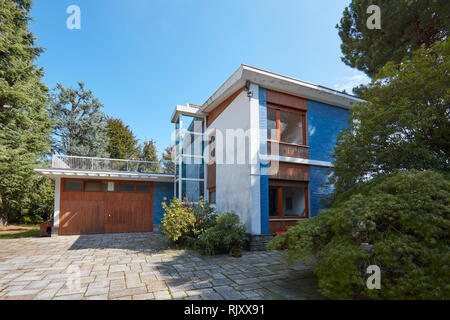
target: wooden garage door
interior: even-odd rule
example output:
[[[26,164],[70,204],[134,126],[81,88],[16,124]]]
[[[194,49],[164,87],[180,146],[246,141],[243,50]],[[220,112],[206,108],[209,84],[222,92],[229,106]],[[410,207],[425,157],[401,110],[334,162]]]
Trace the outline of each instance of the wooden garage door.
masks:
[[[104,181],[69,179],[62,179],[59,234],[67,235],[103,233],[148,232],[153,231],[153,182],[113,181]]]

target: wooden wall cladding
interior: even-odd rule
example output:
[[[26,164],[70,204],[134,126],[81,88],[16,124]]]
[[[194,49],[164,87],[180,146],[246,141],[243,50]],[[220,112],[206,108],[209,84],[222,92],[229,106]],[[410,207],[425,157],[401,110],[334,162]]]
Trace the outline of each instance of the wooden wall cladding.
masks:
[[[278,162],[278,167],[271,162],[269,168],[269,178],[272,179],[288,180],[301,181],[310,181],[310,169],[308,165],[303,164],[280,162]]]
[[[278,232],[287,231],[287,228],[291,226],[295,226],[297,224],[298,220],[278,220],[274,221],[269,221],[269,233],[274,234],[272,233]]]
[[[308,107],[308,100],[295,96],[275,91],[269,90],[267,90],[267,103],[270,104],[274,104],[292,108],[304,111],[307,111]]]
[[[214,163],[212,164],[208,164],[207,167],[207,189],[214,189],[216,186],[216,164]]]
[[[137,232],[149,232],[153,231],[153,193],[154,189],[153,182],[150,182],[150,192],[145,193],[129,192],[95,192],[65,191],[65,181],[68,179],[63,179],[61,193],[59,235],[74,235],[83,234]]]
[[[240,94],[243,89],[244,88],[240,88],[221,103],[215,108],[211,111],[209,113],[207,117],[206,124],[208,128],[214,120],[221,114],[236,97]]]
[[[272,148],[274,148],[278,147],[278,155],[280,156],[289,157],[300,158],[309,159],[309,149],[307,146],[303,146],[284,143],[281,143],[273,141],[269,141],[267,142],[268,154],[273,154],[272,152]]]

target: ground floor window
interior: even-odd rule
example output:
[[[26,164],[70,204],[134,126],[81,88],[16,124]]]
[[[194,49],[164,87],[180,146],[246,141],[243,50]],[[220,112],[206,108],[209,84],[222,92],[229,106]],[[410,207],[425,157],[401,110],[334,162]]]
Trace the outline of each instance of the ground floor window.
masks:
[[[216,190],[214,189],[210,189],[209,192],[209,201],[211,204],[215,204],[216,202]]]
[[[308,189],[306,186],[302,187],[292,186],[269,186],[269,216],[272,218],[278,217],[279,218],[284,218],[288,217],[297,218],[303,218],[308,217]]]

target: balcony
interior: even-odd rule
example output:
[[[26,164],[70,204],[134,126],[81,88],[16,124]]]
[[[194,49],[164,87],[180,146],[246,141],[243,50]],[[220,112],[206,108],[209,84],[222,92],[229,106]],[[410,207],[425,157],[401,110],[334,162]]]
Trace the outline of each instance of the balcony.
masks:
[[[104,171],[109,172],[113,171],[118,172],[143,173],[164,173],[162,161],[156,162],[132,160],[101,158],[76,156],[58,155],[52,155],[52,168],[59,169],[87,170],[92,171]]]

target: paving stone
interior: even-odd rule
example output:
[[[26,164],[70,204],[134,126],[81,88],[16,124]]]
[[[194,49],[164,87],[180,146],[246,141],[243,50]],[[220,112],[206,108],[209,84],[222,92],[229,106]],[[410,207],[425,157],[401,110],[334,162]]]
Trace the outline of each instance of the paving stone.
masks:
[[[132,234],[114,234],[4,240],[0,240],[0,299],[108,299],[138,299],[157,298],[152,292],[156,292],[159,299],[175,298],[180,299],[280,299],[321,299],[320,295],[317,291],[317,282],[310,266],[300,264],[289,265],[282,259],[281,251],[261,252],[243,252],[243,257],[239,259],[223,255],[208,257],[202,256],[195,252],[167,248],[168,241],[163,235],[151,233],[134,233]],[[69,283],[80,284],[79,288],[70,288]]]
[[[160,291],[168,289],[167,285],[166,285],[165,281],[157,280],[152,280],[154,281],[147,282],[147,287],[149,292],[153,292]]]
[[[178,299],[186,297],[187,295],[185,291],[171,291],[171,294],[174,299]]]
[[[171,295],[170,295],[169,291],[157,291],[153,293],[154,295],[156,300],[168,300],[172,299]]]
[[[52,299],[53,300],[80,300],[84,297],[83,296],[82,294],[71,294],[73,295],[69,295],[57,296]]]
[[[238,300],[243,299],[246,297],[231,287],[227,286],[217,286],[219,287],[214,287],[215,292],[216,291],[223,297],[227,300]]]
[[[97,296],[92,296],[84,297],[84,300],[108,300],[108,295],[95,295]]]
[[[147,293],[145,294],[135,295],[133,296],[133,300],[155,300],[155,297],[153,293]]]
[[[85,294],[86,298],[88,296],[107,295],[109,291],[109,287],[89,287]]]
[[[261,296],[258,292],[254,291],[243,291],[242,294],[248,298],[251,299],[256,299],[261,297]]]

